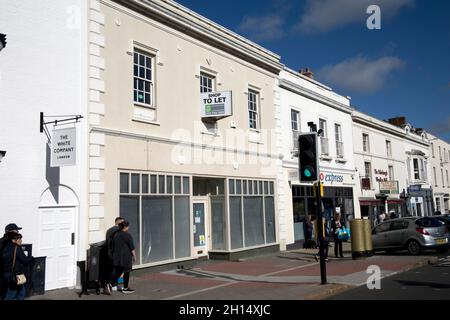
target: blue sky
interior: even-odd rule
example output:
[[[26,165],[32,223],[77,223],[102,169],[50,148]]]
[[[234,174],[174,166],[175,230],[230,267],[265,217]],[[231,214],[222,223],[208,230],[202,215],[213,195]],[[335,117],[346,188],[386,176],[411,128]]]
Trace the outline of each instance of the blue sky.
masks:
[[[338,93],[351,97],[352,106],[381,120],[403,115],[415,128],[423,128],[450,142],[450,1],[445,0],[244,0],[213,1],[209,0],[176,0],[182,5],[226,27],[280,55],[284,64],[295,70],[308,67],[314,72],[316,79],[330,86]],[[381,10],[381,30],[369,30],[365,24],[370,15],[366,13],[367,6],[377,4]]]

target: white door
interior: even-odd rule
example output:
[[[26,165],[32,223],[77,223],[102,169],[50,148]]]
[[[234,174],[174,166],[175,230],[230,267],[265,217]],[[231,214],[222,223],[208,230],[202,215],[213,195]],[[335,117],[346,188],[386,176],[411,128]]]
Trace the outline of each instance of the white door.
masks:
[[[53,207],[49,208],[39,208],[40,218],[39,249],[35,256],[46,256],[45,290],[50,290],[68,287],[75,285],[75,248],[74,244],[75,220],[75,207]]]

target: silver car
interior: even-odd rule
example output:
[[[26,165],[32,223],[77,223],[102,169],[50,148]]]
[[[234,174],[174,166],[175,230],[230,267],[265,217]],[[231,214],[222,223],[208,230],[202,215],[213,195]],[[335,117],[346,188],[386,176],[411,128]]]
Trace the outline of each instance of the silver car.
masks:
[[[372,233],[373,251],[379,251],[384,250],[390,253],[399,250],[407,249],[411,255],[417,255],[421,253],[424,248],[435,249],[440,253],[447,252],[449,245],[449,235],[447,227],[443,223],[437,219],[432,217],[410,217],[406,218],[400,218],[386,221],[373,228]]]

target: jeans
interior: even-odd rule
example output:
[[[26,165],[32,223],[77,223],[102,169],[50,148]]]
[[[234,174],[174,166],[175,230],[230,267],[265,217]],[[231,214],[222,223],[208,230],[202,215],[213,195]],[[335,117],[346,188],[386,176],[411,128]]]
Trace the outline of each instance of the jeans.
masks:
[[[9,288],[8,287],[7,292],[4,300],[24,300],[26,295],[25,285],[22,285],[18,287],[17,290],[13,290]]]

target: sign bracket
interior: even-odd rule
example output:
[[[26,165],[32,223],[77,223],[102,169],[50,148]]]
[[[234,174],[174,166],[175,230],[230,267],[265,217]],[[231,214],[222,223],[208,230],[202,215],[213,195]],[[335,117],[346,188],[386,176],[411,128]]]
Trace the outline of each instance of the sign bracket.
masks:
[[[43,133],[44,131],[44,126],[46,126],[48,124],[53,124],[56,126],[60,123],[71,121],[75,121],[77,123],[80,119],[84,118],[84,117],[80,115],[60,116],[44,116],[44,112],[40,112],[40,133]],[[43,119],[48,117],[55,118],[62,118],[64,119],[55,120],[47,122],[43,121],[45,120]],[[65,117],[71,117],[69,118],[63,118]]]

